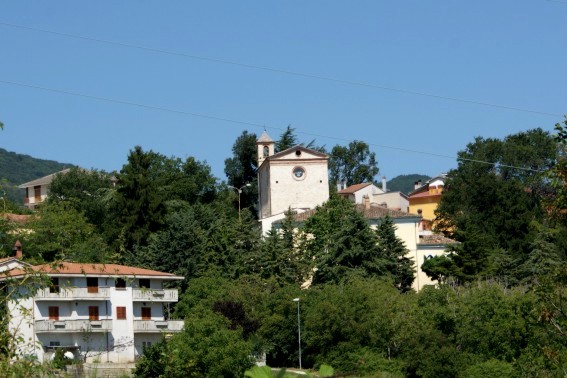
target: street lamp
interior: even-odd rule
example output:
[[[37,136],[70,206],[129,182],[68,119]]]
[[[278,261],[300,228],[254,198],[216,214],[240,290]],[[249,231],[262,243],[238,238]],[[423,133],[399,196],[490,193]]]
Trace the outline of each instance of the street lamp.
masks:
[[[301,335],[300,316],[300,298],[296,298],[292,301],[297,303],[297,307],[298,325],[298,335],[299,353],[299,368],[302,369],[301,350]]]
[[[237,191],[238,195],[238,206],[239,224],[241,221],[241,194],[244,188],[252,186],[251,185],[250,183],[246,183],[246,184],[239,188],[232,186],[228,185],[228,187],[233,189]]]

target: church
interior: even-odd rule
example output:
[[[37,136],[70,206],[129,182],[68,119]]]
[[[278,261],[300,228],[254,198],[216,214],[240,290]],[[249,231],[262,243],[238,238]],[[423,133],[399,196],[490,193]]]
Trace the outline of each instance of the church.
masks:
[[[258,188],[259,195],[258,204],[259,218],[262,225],[262,231],[264,235],[271,229],[273,222],[285,218],[285,212],[290,209],[297,213],[302,213],[324,203],[329,197],[328,164],[329,155],[298,145],[275,154],[275,143],[265,131],[257,141],[258,157]]]
[[[316,211],[316,207],[321,205],[329,199],[328,163],[330,155],[298,145],[275,154],[275,143],[265,131],[257,141],[258,163],[258,214],[264,236],[274,227],[278,229],[288,210],[293,210],[295,222],[302,223]],[[415,261],[415,279],[412,287],[417,291],[427,285],[437,284],[421,270],[421,266],[427,258],[446,254],[446,247],[456,241],[420,228],[422,216],[418,214],[412,214],[384,203],[376,203],[374,196],[364,195],[360,203],[355,200],[355,206],[368,222],[370,228],[375,228],[386,215],[392,219],[396,227],[396,236],[403,241],[408,251],[407,256]]]

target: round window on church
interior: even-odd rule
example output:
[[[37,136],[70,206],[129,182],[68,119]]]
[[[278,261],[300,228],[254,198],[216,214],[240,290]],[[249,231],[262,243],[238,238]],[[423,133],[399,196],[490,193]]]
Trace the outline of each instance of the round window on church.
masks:
[[[305,177],[305,172],[304,168],[300,167],[295,167],[293,170],[293,177],[297,180],[303,180]]]

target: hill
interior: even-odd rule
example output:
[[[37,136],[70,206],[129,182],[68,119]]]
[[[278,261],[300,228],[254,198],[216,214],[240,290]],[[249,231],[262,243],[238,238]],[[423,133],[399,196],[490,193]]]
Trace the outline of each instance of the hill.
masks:
[[[430,179],[430,177],[426,175],[418,174],[410,174],[406,175],[400,175],[388,181],[387,185],[388,191],[399,191],[406,194],[414,190],[414,186],[415,182],[420,180],[424,182]]]
[[[59,163],[59,162],[34,158],[28,155],[20,154],[0,148],[0,198],[5,192],[7,198],[11,201],[19,204],[23,204],[23,197],[21,192],[17,187],[18,185],[73,166],[72,164]]]

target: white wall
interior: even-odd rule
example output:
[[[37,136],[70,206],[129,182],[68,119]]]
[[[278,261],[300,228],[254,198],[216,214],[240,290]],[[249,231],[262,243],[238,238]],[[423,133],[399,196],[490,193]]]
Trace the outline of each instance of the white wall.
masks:
[[[319,162],[299,161],[293,165],[288,162],[272,162],[270,171],[271,215],[283,213],[290,208],[311,209],[324,203],[329,197],[328,177],[326,161],[324,165]],[[296,179],[292,171],[297,165],[305,169],[305,177],[300,180]]]

